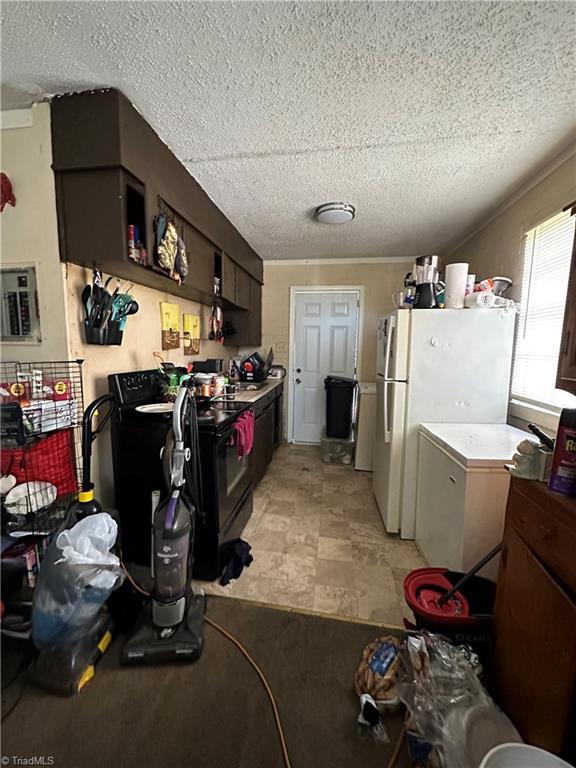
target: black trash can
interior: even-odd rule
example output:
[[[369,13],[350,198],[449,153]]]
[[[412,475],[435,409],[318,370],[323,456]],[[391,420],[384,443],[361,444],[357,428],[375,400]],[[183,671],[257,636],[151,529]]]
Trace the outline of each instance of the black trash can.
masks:
[[[327,376],[324,382],[326,393],[326,436],[330,438],[349,439],[353,416],[355,394],[358,382],[355,380],[333,376]]]

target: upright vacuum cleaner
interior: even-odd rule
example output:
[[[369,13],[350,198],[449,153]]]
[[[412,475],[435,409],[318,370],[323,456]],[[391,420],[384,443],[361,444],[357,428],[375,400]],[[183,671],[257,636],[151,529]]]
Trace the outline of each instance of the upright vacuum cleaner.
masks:
[[[172,427],[167,436],[161,459],[164,465],[165,482],[170,492],[162,501],[158,490],[152,493],[152,536],[151,573],[153,584],[150,594],[151,599],[144,609],[134,634],[124,645],[120,662],[125,665],[166,662],[193,661],[199,658],[203,649],[203,620],[205,609],[205,594],[193,592],[191,585],[195,523],[201,507],[201,489],[196,406],[192,390],[182,382],[174,405]]]

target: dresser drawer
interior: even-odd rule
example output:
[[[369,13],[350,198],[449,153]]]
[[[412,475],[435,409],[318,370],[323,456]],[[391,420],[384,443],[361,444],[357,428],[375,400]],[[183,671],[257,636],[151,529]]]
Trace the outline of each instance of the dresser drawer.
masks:
[[[576,571],[574,564],[576,553],[576,528],[557,516],[552,514],[550,509],[540,503],[540,499],[534,499],[524,494],[520,485],[513,482],[510,488],[507,510],[507,525],[511,526],[532,550],[535,556],[554,572],[557,577],[576,593]]]

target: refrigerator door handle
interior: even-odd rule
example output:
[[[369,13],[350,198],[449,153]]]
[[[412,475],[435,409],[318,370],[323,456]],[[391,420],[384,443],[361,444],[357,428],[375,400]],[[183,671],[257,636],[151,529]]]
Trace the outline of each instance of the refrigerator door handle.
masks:
[[[396,319],[394,315],[391,315],[388,320],[386,331],[386,345],[384,363],[384,374],[385,380],[389,378],[391,347],[393,332],[396,323]]]
[[[395,382],[388,381],[384,381],[384,395],[383,400],[384,422],[384,443],[391,443],[391,433],[390,426],[388,423],[388,390],[389,386]]]

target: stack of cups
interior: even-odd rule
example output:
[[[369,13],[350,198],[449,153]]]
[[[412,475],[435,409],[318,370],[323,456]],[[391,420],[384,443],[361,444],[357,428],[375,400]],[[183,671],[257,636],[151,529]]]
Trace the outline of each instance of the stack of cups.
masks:
[[[468,270],[469,265],[466,263],[454,263],[446,266],[445,271],[445,308],[463,308],[467,282]]]

